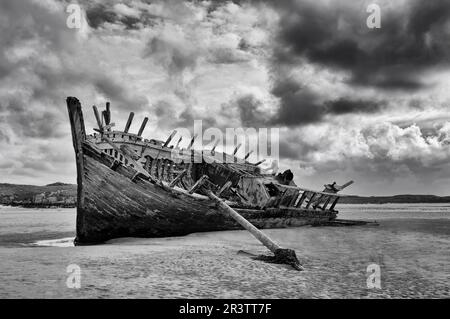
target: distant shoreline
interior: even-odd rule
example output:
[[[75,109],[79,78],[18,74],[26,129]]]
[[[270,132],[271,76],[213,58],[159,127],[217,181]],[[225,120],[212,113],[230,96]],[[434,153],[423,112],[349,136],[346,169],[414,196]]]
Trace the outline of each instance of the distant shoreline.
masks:
[[[43,186],[29,185],[23,185],[0,183],[0,205],[17,206],[31,208],[51,208],[55,207],[72,208],[76,208],[77,189],[77,185],[73,184],[66,184],[57,182]],[[450,203],[450,196],[422,195],[415,195],[408,194],[404,195],[382,196],[364,196],[348,195],[344,196],[339,200],[338,204],[399,204],[409,204]]]

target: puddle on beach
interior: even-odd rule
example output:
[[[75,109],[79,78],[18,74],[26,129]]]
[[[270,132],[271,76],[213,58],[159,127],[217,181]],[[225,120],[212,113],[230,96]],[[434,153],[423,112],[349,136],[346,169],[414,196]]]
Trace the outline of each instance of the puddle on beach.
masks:
[[[66,238],[57,239],[49,240],[41,240],[31,243],[31,246],[48,247],[74,247],[74,239],[73,237],[70,237]]]

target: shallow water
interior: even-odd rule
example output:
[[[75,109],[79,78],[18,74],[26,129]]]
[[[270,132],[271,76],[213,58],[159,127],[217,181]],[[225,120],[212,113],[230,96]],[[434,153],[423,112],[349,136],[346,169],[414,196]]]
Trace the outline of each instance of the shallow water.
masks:
[[[131,298],[135,297],[154,298],[201,298],[425,298],[450,298],[450,204],[391,204],[386,205],[340,205],[340,218],[377,220],[381,226],[327,227],[307,227],[265,230],[267,234],[283,246],[295,249],[305,269],[301,272],[292,271],[289,267],[256,261],[243,254],[238,254],[239,249],[256,254],[268,253],[247,231],[236,231],[201,233],[180,237],[149,239],[123,238],[110,241],[104,245],[72,247],[75,225],[75,209],[31,209],[0,207],[0,298],[20,297],[69,298]],[[81,270],[81,289],[67,288],[67,266],[77,264]],[[380,289],[367,288],[367,267],[372,264],[380,265]]]

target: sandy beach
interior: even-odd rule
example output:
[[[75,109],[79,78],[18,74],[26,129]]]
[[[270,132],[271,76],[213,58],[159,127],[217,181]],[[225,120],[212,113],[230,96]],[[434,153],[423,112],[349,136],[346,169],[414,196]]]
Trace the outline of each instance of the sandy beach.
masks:
[[[272,264],[254,260],[240,250],[255,254],[267,253],[264,247],[245,231],[198,233],[183,237],[151,239],[125,238],[112,240],[103,245],[74,247],[70,244],[74,229],[75,211],[71,209],[35,210],[1,207],[0,212],[0,298],[53,298],[450,298],[450,221],[449,206],[427,207],[425,212],[421,206],[404,210],[402,206],[391,208],[381,205],[366,206],[348,205],[342,208],[341,218],[377,219],[381,226],[333,227],[307,227],[265,230],[271,237],[284,246],[295,249],[306,271],[300,272],[291,270],[288,266]],[[374,263],[381,267],[381,289],[367,289],[367,266]],[[71,289],[66,286],[67,268],[71,263],[81,267],[81,289]],[[26,227],[27,233],[20,234]]]

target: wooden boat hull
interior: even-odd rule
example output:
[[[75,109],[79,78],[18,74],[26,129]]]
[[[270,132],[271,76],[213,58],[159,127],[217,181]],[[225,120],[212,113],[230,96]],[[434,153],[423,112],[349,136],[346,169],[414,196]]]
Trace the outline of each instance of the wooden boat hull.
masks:
[[[242,229],[235,221],[219,212],[214,203],[207,198],[199,198],[180,192],[168,192],[165,188],[147,181],[139,179],[132,181],[133,172],[125,167],[120,167],[116,172],[108,167],[108,159],[104,155],[103,162],[88,155],[92,150],[85,149],[85,154],[83,158],[83,184],[81,188],[83,200],[77,208],[77,244],[102,242],[109,239],[121,237],[157,237],[178,236],[196,232]],[[239,213],[258,228],[279,228],[318,224],[335,218],[337,214],[325,211],[284,209],[283,208],[263,210],[236,208]],[[98,154],[101,160],[102,154]]]
[[[78,192],[76,234],[76,244],[91,244],[100,243],[110,239],[122,237],[157,237],[178,236],[196,232],[242,229],[232,218],[221,213],[214,202],[207,197],[196,194],[192,195],[185,191],[177,190],[161,183],[155,183],[147,179],[137,177],[136,170],[128,166],[116,165],[114,159],[102,152],[85,139],[84,124],[80,105],[68,100],[69,115],[71,122],[74,146],[76,155]],[[307,225],[316,225],[336,218],[336,211],[321,211],[310,209],[295,209],[287,207],[282,207],[263,209],[251,209],[234,206],[236,211],[258,228],[274,228],[293,227]]]

